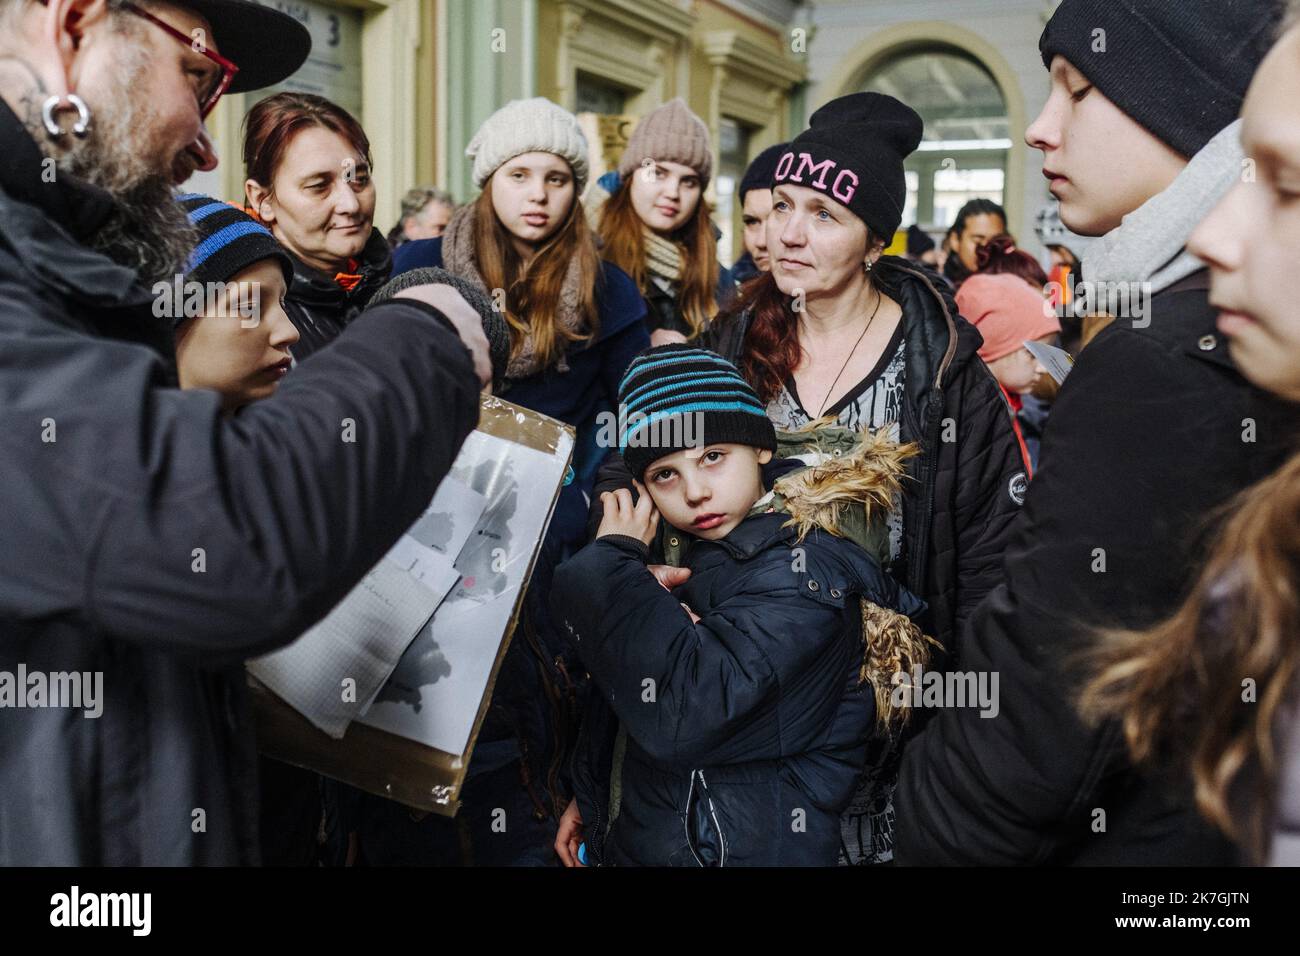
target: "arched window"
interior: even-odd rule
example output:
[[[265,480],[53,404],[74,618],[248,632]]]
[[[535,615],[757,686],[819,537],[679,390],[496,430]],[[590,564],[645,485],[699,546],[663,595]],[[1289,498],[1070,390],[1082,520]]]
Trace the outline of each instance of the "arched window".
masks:
[[[1006,100],[992,74],[972,54],[951,45],[910,45],[889,55],[868,73],[860,88],[892,95],[917,111],[925,122],[922,145],[905,161],[908,195],[902,226],[918,223],[939,238],[949,228],[961,206],[971,198],[984,197],[1003,204],[1008,157],[1012,144]]]

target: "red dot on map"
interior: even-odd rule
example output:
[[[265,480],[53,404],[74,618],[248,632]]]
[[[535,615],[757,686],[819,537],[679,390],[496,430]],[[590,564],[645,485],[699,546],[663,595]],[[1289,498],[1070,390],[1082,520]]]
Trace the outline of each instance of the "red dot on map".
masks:
[[[469,588],[473,587],[476,579],[472,576],[464,577],[464,585]]]

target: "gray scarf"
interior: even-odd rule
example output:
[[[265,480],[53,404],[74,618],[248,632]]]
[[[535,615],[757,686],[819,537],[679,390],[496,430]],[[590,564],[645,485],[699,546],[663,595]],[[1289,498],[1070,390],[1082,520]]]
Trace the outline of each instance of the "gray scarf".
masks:
[[[1204,267],[1204,263],[1186,250],[1186,244],[1195,228],[1242,175],[1244,154],[1240,145],[1241,120],[1237,120],[1217,134],[1190,162],[1169,187],[1123,218],[1121,225],[1096,241],[1083,262],[1082,276],[1088,282],[1150,282],[1153,295]]]
[[[476,264],[475,235],[475,203],[470,202],[456,210],[449,221],[442,238],[442,255],[444,268],[454,275],[472,282],[484,290],[488,295],[492,295]],[[557,321],[561,327],[575,334],[585,334],[586,322],[580,307],[580,266],[576,256],[569,262],[561,292]],[[505,373],[507,380],[520,380],[542,371],[542,365],[534,351],[532,335],[527,335],[517,353],[512,356]],[[558,371],[566,373],[569,369],[566,358],[562,353],[556,365]]]

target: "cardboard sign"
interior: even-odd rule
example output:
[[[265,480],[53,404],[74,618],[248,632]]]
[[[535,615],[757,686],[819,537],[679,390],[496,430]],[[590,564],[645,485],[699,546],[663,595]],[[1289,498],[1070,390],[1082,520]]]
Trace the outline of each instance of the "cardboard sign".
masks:
[[[303,767],[413,807],[453,817],[459,808],[459,793],[504,655],[518,620],[523,597],[570,462],[575,441],[573,427],[484,394],[478,427],[466,440],[449,475],[459,490],[455,496],[440,493],[407,535],[413,539],[384,558],[385,574],[395,569],[403,575],[438,565],[441,553],[453,558],[456,582],[412,640],[408,633],[411,615],[398,615],[392,626],[402,629],[405,649],[365,705],[350,715],[340,738],[329,735],[250,673],[260,751],[270,757]],[[434,550],[427,563],[420,560],[424,546]],[[353,651],[367,652],[360,640]],[[338,695],[331,678],[329,692]],[[336,641],[331,653],[341,653]]]

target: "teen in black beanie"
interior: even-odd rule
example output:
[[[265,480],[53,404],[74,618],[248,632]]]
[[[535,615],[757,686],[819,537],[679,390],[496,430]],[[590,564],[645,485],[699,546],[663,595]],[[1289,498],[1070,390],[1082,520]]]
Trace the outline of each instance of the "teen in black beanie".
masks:
[[[1040,37],[1040,53],[1049,71],[1054,57],[1061,54],[1110,100],[1149,131],[1187,159],[1195,155],[1213,136],[1238,117],[1252,75],[1274,39],[1284,4],[1274,0],[1063,0]]]
[[[1051,413],[1041,464],[998,567],[998,581],[966,617],[956,640],[962,671],[1000,675],[998,719],[983,720],[972,709],[942,708],[908,744],[900,777],[895,852],[901,864],[1223,866],[1239,861],[1238,852],[1200,813],[1190,773],[1134,766],[1121,722],[1081,721],[1076,690],[1090,675],[1086,659],[1122,628],[1144,628],[1175,614],[1199,575],[1210,516],[1283,464],[1295,445],[1295,407],[1258,390],[1239,374],[1228,351],[1204,265],[1187,243],[1219,197],[1241,185],[1244,158],[1235,116],[1264,49],[1276,5],[1255,0],[1064,0],[1043,36],[1043,52],[1052,78],[1047,102],[1025,134],[1029,146],[1039,149],[1066,227],[1097,239],[1082,262],[1082,278],[1103,295],[1084,301],[1085,345]],[[1259,437],[1243,441],[1242,422],[1259,423]],[[1124,303],[1110,292],[1140,289]]]

